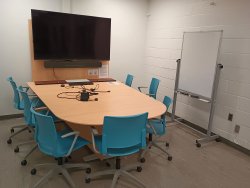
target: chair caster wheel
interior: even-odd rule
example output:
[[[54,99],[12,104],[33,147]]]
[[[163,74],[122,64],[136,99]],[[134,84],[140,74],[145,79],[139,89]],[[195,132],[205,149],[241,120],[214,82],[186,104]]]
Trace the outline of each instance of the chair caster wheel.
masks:
[[[105,163],[107,167],[110,167],[112,165],[108,162]]]
[[[85,181],[85,183],[90,183],[91,181],[91,179],[90,178],[86,178]]]
[[[142,167],[138,166],[137,168],[137,172],[141,172],[142,171]]]
[[[197,142],[196,145],[199,149],[201,146],[201,144]]]
[[[7,144],[11,144],[12,142],[11,138],[10,140],[9,138],[7,141]]]
[[[215,140],[216,142],[220,142],[221,140],[221,138],[216,138]]]
[[[14,129],[12,127],[10,131],[12,133],[14,133]]]
[[[86,171],[87,174],[90,174],[91,172],[91,168],[87,168]]]
[[[68,158],[65,158],[64,162],[67,163],[69,162]]]
[[[168,156],[168,161],[172,161],[172,156]]]
[[[15,153],[18,153],[19,151],[19,147],[17,146],[14,150]]]
[[[145,161],[145,158],[141,158],[140,161],[141,163],[145,163],[146,159]]]
[[[167,141],[165,145],[167,147],[169,147],[169,143]]]
[[[37,171],[35,168],[31,170],[31,175],[35,175]]]
[[[27,161],[26,160],[22,160],[21,163],[22,166],[26,166],[27,165]]]

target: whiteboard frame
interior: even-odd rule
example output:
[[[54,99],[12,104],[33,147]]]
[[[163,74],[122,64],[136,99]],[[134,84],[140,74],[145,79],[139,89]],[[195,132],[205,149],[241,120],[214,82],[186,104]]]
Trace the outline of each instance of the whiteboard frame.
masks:
[[[175,83],[174,94],[172,112],[171,118],[171,122],[177,122],[183,125],[187,125],[186,124],[181,122],[182,118],[178,118],[176,119],[175,113],[176,109],[177,97],[178,93],[186,95],[197,99],[203,102],[211,103],[210,108],[208,127],[206,135],[206,137],[202,138],[196,140],[196,145],[197,147],[201,147],[201,143],[212,141],[214,140],[219,141],[219,135],[213,134],[212,131],[212,126],[215,108],[216,99],[218,87],[219,82],[220,72],[223,67],[223,65],[219,63],[220,52],[221,48],[223,32],[223,30],[210,30],[208,31],[204,31],[184,32],[183,34],[183,38],[184,39],[184,35],[186,33],[191,33],[212,32],[221,32],[218,50],[217,58],[216,62],[214,79],[212,89],[211,98],[209,98],[192,93],[193,92],[186,91],[179,89],[178,84],[179,84],[180,68],[181,59],[178,59],[177,62],[176,76]],[[182,49],[184,44],[184,40],[183,41],[182,44]],[[183,48],[180,56],[182,57],[182,54],[183,50]],[[200,132],[203,134],[205,133]]]
[[[220,32],[220,36],[218,50],[217,54],[216,63],[214,69],[215,69],[214,73],[213,84],[211,93],[211,97],[206,97],[199,94],[194,93],[190,91],[184,90],[179,88],[179,81],[180,71],[179,69],[178,79],[177,88],[176,88],[179,93],[183,93],[183,92],[192,97],[193,97],[206,100],[207,101],[211,102],[215,83],[216,77],[216,69],[219,62],[221,46],[222,42],[223,30],[210,30],[206,31],[189,31],[183,32],[182,48],[181,53],[181,60],[183,55],[184,38],[185,34],[188,33],[207,33],[216,32]]]

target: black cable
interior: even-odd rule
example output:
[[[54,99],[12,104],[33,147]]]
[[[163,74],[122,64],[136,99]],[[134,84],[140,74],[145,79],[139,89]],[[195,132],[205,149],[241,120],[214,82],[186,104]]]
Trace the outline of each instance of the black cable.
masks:
[[[58,98],[67,99],[75,99],[79,101],[80,101],[80,97],[81,93],[82,92],[62,92],[58,94],[57,95]],[[89,93],[90,96],[97,95],[98,95],[98,93],[94,93],[90,92]],[[61,96],[62,95],[65,94],[69,96],[71,96],[73,97]],[[96,98],[93,100],[92,101],[98,101],[98,99]],[[77,95],[68,95],[71,94],[76,94],[77,93]],[[89,101],[91,101],[91,100],[90,98]]]
[[[58,79],[55,72],[55,68],[53,67],[52,71],[53,69],[53,75],[55,80],[59,80]]]
[[[66,89],[77,88],[78,89],[82,89],[86,91],[89,91],[91,93],[92,92],[96,93],[107,92],[112,92],[108,90],[109,91],[100,91],[96,90],[99,89],[99,84],[98,84],[94,87],[96,88],[91,88],[89,89],[84,86],[85,85],[77,86],[65,86]]]
[[[80,96],[80,92],[64,92],[57,94],[58,99],[59,98],[70,99],[77,99],[78,96]],[[65,94],[69,96],[73,96],[71,97],[66,97],[68,96],[65,97],[60,95],[62,95]],[[77,93],[79,95],[68,95],[68,94],[72,93],[71,94],[75,93],[76,94]]]
[[[83,85],[79,86],[65,86],[66,89],[77,88],[78,89],[82,89],[86,90],[85,86]]]
[[[101,92],[99,93],[104,92],[112,92],[110,90],[104,91],[99,91],[95,90],[95,92]]]
[[[94,87],[96,88],[85,89],[91,91],[92,92],[96,91],[99,87],[99,84],[98,84]]]

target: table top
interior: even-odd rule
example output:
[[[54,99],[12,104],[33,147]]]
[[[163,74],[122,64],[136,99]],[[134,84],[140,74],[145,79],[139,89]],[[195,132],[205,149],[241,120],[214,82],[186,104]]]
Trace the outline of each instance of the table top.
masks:
[[[98,91],[111,91],[109,92],[102,92],[97,95],[91,96],[90,95],[90,99],[98,98],[98,101],[79,101],[75,99],[66,99],[57,97],[58,94],[64,92],[77,92],[81,90],[79,87],[75,88],[61,87],[61,84],[49,85],[35,85],[34,82],[28,82],[28,85],[31,89],[57,117],[67,122],[76,124],[96,126],[103,125],[104,116],[123,116],[134,115],[142,113],[147,112],[149,113],[148,117],[149,119],[157,117],[165,113],[166,109],[165,105],[158,101],[138,91],[119,82],[97,82],[92,85],[84,86],[89,89],[94,88],[98,83],[99,85]]]

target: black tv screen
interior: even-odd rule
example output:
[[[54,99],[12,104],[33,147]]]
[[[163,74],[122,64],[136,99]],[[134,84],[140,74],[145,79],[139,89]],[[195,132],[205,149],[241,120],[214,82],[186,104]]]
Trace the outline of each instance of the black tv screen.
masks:
[[[111,24],[111,18],[105,18],[81,15],[54,12],[37,10],[31,10],[32,20],[33,41],[34,53],[34,60],[78,60],[83,59],[106,60],[110,60],[110,46]]]

